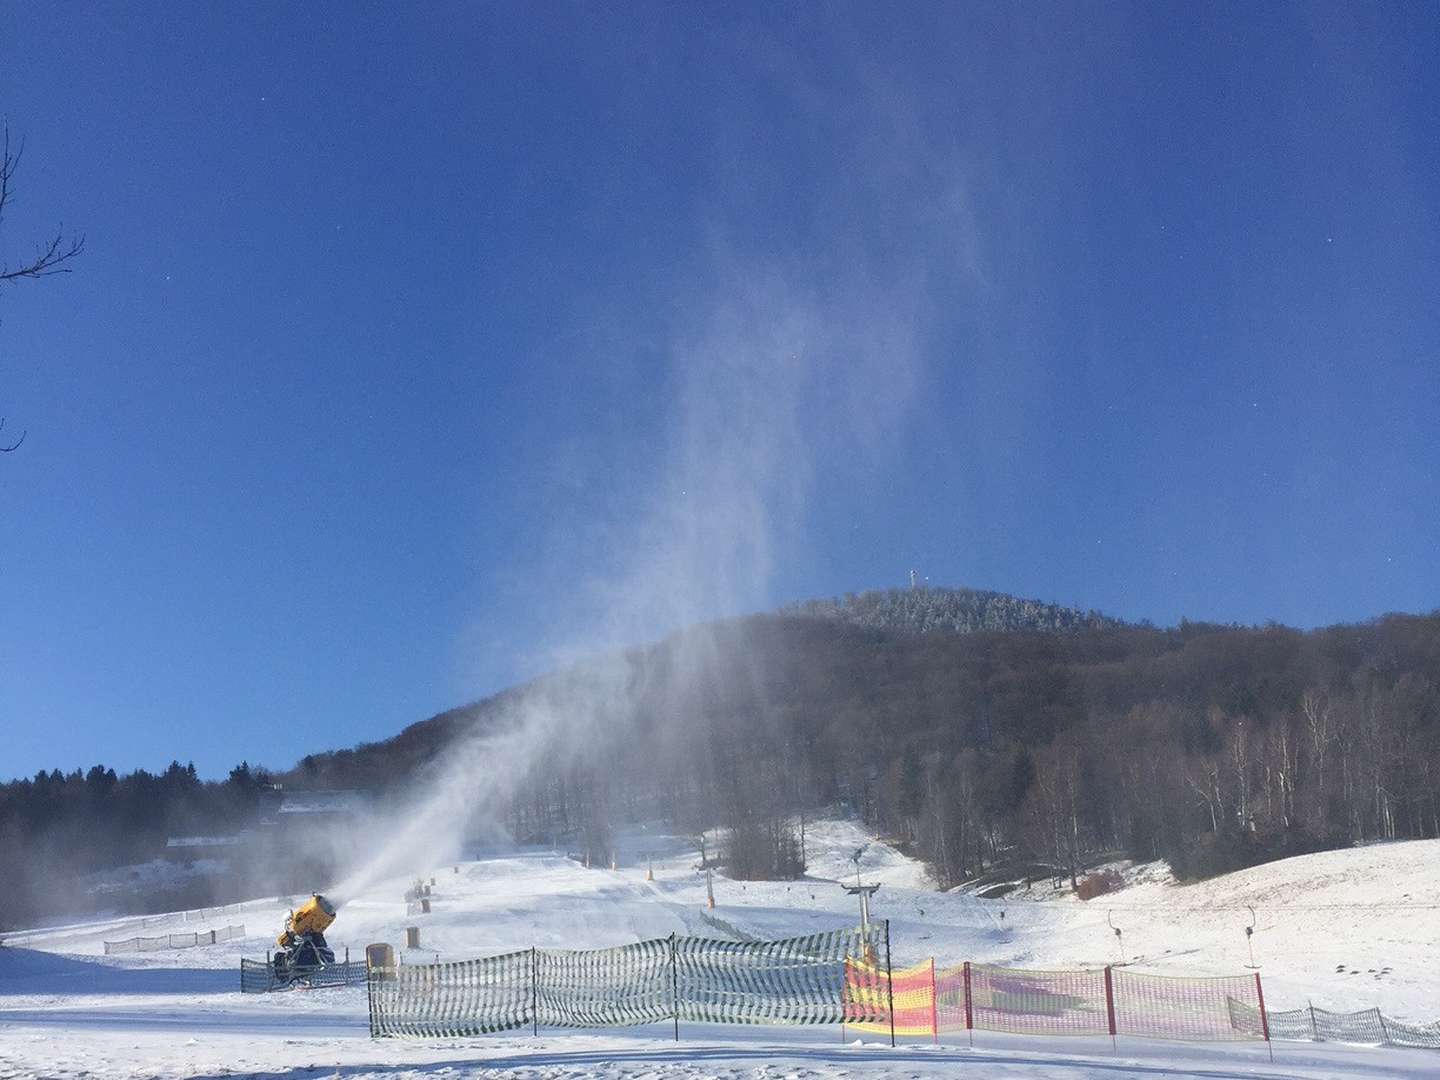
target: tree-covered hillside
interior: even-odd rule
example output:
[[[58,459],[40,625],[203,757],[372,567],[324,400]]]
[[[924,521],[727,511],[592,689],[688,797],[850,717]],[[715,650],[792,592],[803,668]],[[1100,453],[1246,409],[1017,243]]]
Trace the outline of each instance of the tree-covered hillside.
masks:
[[[721,854],[736,877],[795,874],[801,870],[800,825],[805,815],[840,803],[927,860],[941,884],[956,884],[1009,860],[1047,865],[1057,876],[1074,876],[1095,853],[1123,850],[1139,858],[1166,858],[1183,875],[1199,876],[1300,851],[1367,841],[1440,836],[1440,615],[1400,616],[1312,631],[1185,624],[1166,630],[1086,616],[1070,628],[939,632],[925,610],[1005,613],[1012,605],[983,594],[921,590],[841,603],[821,614],[790,612],[696,626],[650,646],[604,657],[416,724],[384,742],[309,756],[276,779],[288,789],[358,788],[398,801],[425,791],[427,769],[461,764],[477,806],[523,840],[553,840],[603,859],[612,829],[621,822],[661,819],[694,832],[722,826],[733,840]],[[200,833],[235,826],[237,807],[251,799],[248,772],[224,785],[201,785],[175,767],[162,779],[54,773],[0,786],[0,860],[13,910],[29,879],[53,884],[75,850],[86,868],[139,855],[138,841],[181,826]],[[502,759],[458,750],[542,717],[523,757]]]
[[[784,613],[825,618],[883,631],[917,633],[971,633],[991,631],[1064,631],[1111,628],[1123,625],[1120,621],[1093,611],[1088,612],[997,592],[959,588],[925,587],[868,591],[833,599],[817,599],[794,604],[784,609]]]
[[[397,741],[311,760],[315,781],[348,787],[379,775],[382,761],[408,768],[464,732],[499,724],[530,693],[583,708],[590,698],[607,698],[605,721],[586,725],[583,738],[543,753],[504,815],[518,837],[572,836],[602,851],[611,825],[654,816],[694,830],[721,824],[763,850],[730,852],[735,873],[772,874],[788,869],[801,814],[836,802],[850,806],[870,824],[910,844],[948,885],[974,876],[1000,860],[1040,861],[1072,877],[1095,852],[1123,850],[1141,858],[1167,858],[1180,874],[1198,876],[1297,852],[1364,841],[1440,835],[1440,615],[1387,617],[1371,623],[1302,632],[1283,627],[1237,628],[1187,623],[1170,630],[1113,624],[1068,632],[901,633],[871,629],[842,620],[785,614],[701,626],[623,657],[624,697],[615,702],[612,685],[588,689],[582,672],[414,726]]]

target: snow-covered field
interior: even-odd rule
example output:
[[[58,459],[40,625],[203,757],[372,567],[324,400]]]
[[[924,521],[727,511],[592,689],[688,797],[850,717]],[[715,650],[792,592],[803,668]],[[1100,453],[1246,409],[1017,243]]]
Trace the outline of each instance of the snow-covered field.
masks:
[[[1128,887],[1087,904],[1043,890],[995,901],[929,889],[922,868],[846,821],[815,822],[806,832],[812,879],[793,883],[739,883],[716,878],[717,909],[708,913],[696,854],[684,840],[637,830],[624,839],[619,870],[587,869],[549,850],[492,851],[458,866],[433,867],[432,915],[406,917],[405,880],[385,881],[343,904],[329,941],[358,958],[369,941],[403,942],[406,925],[420,925],[422,950],[411,960],[459,959],[528,946],[599,947],[670,934],[788,936],[855,924],[854,902],[833,879],[854,880],[849,855],[864,843],[864,880],[882,882],[874,914],[890,919],[896,963],[970,960],[1033,967],[1093,966],[1120,959],[1110,921],[1122,928],[1125,959],[1141,970],[1182,974],[1234,974],[1249,961],[1244,930],[1256,908],[1254,944],[1271,1009],[1314,1005],[1345,1011],[1377,1005],[1398,1019],[1440,1019],[1440,841],[1395,844],[1306,856],[1189,886],[1173,886],[1154,866],[1127,869]],[[1272,1064],[1263,1045],[1208,1046],[1101,1040],[1020,1038],[977,1032],[974,1046],[842,1042],[839,1030],[736,1029],[683,1024],[678,1045],[667,1027],[605,1032],[557,1032],[429,1042],[370,1041],[363,989],[244,996],[238,992],[238,959],[265,954],[288,908],[272,897],[215,923],[244,922],[251,936],[242,941],[161,953],[104,957],[103,940],[200,928],[192,922],[118,919],[12,935],[0,953],[0,1077],[344,1076],[369,1077],[504,1075],[535,1076],[927,1076],[969,1065],[987,1077],[1440,1077],[1440,1052],[1277,1043]],[[653,856],[655,881],[646,881],[646,855]]]

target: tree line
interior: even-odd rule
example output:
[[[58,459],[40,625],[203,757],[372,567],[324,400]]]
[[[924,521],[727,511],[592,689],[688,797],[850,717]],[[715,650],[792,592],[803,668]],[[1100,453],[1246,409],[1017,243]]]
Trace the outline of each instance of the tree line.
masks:
[[[150,862],[162,853],[170,836],[231,835],[254,823],[261,792],[269,787],[269,775],[242,762],[222,781],[201,781],[193,764],[174,761],[159,774],[140,769],[122,776],[104,765],[64,773],[58,769],[39,772],[33,777],[0,784],[0,871],[6,886],[0,890],[0,929],[34,924],[38,919],[87,912],[99,905],[126,908],[139,898],[127,895],[100,898],[87,894],[86,876],[110,868]],[[202,897],[191,904],[189,895],[153,896],[154,902],[178,901],[177,908],[210,902],[211,888],[205,884]]]

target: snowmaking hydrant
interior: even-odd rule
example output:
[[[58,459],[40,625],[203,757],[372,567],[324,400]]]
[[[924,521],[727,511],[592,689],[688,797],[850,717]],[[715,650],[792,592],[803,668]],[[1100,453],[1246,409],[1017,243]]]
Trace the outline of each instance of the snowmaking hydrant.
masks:
[[[311,898],[287,916],[285,928],[276,941],[282,951],[275,953],[272,960],[272,975],[277,982],[289,982],[306,976],[335,962],[334,952],[327,945],[323,932],[334,923],[336,907],[322,895],[314,894]]]

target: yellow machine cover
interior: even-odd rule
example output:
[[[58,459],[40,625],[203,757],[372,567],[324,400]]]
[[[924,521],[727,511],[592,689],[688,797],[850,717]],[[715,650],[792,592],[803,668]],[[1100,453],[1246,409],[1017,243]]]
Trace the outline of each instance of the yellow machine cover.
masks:
[[[280,938],[280,944],[287,945],[292,934],[296,937],[314,933],[323,933],[335,920],[335,907],[321,895],[316,894],[291,914],[286,931]]]

